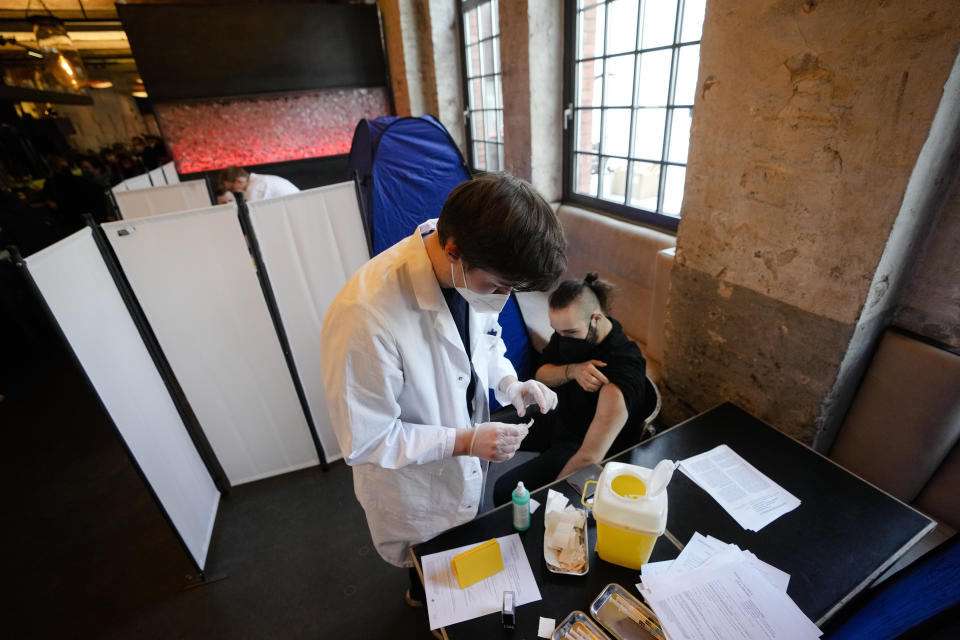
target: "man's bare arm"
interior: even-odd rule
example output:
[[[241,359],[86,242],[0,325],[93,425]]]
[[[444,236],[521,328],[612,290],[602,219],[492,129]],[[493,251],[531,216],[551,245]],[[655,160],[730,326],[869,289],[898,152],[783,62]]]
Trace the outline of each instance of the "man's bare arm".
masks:
[[[600,391],[596,412],[579,449],[567,462],[556,478],[562,478],[592,464],[598,463],[616,439],[628,419],[628,414],[622,392],[616,385],[609,383],[603,386]]]

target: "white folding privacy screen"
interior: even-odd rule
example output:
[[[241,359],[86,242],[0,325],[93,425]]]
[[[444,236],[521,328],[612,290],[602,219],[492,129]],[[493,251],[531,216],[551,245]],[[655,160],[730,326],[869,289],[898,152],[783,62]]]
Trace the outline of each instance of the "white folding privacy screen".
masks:
[[[248,203],[250,218],[296,365],[317,431],[328,460],[342,457],[328,414],[320,366],[320,338],[322,322],[327,309],[348,278],[370,258],[353,183],[349,182],[302,192],[294,195]]]
[[[161,166],[146,173],[129,178],[119,183],[111,188],[114,194],[125,191],[149,188],[153,186],[161,186],[169,184],[176,184],[180,182],[179,176],[175,168],[175,164],[171,161]]]
[[[205,181],[201,180],[194,180],[170,185],[158,186],[146,189],[132,190],[115,192],[114,197],[123,219],[127,220],[157,215],[166,213],[187,211],[211,206],[210,198]]]
[[[148,173],[144,173],[127,179],[120,184],[125,185],[125,190],[147,189],[153,186]]]
[[[28,269],[120,434],[199,568],[204,567],[219,500],[219,494],[191,439],[156,367],[134,324],[94,241],[90,229],[82,229],[71,236],[26,259]]]
[[[317,464],[318,456],[247,248],[234,205],[222,205],[195,211],[106,224],[102,226],[175,374],[231,484],[239,484]]]
[[[180,182],[179,176],[175,167],[174,162],[169,162],[161,166],[161,167],[165,180],[167,184],[176,184]]]
[[[167,184],[163,171],[161,167],[156,167],[158,168],[153,169],[148,172],[151,183],[153,187],[165,185]]]

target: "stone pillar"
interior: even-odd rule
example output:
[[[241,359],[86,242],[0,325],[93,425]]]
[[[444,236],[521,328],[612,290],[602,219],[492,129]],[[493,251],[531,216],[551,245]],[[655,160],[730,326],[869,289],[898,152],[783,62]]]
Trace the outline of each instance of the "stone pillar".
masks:
[[[912,293],[917,264],[921,263],[924,245],[932,239],[939,215],[947,201],[960,166],[960,57],[955,62],[925,143],[919,153],[907,185],[899,211],[882,254],[854,332],[830,393],[825,398],[814,443],[821,451],[828,451],[833,443],[884,330],[891,325],[903,298]],[[960,320],[960,306],[954,308],[954,327]],[[952,236],[954,249],[960,244],[960,238]],[[925,327],[919,333],[926,333]]]
[[[499,1],[500,53],[502,84],[504,135],[504,158],[505,170],[527,181],[531,181],[530,96],[530,68],[528,40],[529,25],[527,10],[529,0]]]
[[[447,0],[430,0],[430,18],[433,47],[433,66],[435,70],[435,86],[437,110],[434,114],[442,122],[465,157],[468,151],[464,137],[465,132],[463,116],[464,104],[461,57],[462,41],[458,26],[458,4]]]
[[[563,77],[564,39],[562,3],[551,0],[528,0],[528,57],[530,69],[529,77],[530,155],[530,181],[544,196],[548,201],[559,201],[562,196],[563,150]]]
[[[444,124],[456,144],[464,151],[462,112],[463,108],[460,57],[461,44],[457,23],[457,5],[445,0],[379,0],[387,51],[397,115],[406,116],[434,115]]]
[[[699,86],[692,127],[684,202],[667,316],[664,373],[664,419],[670,423],[729,399],[795,437],[811,443],[846,408],[833,401],[847,393],[852,379],[841,380],[841,366],[849,352],[862,348],[854,333],[864,319],[865,306],[912,176],[957,53],[960,18],[952,0],[879,4],[863,0],[826,4],[811,0],[772,3],[766,0],[709,1],[702,40]]]
[[[562,70],[563,56],[562,3],[551,0],[502,0],[499,5],[501,63],[504,109],[504,158],[506,170],[529,181],[550,201],[558,201],[562,194]]]

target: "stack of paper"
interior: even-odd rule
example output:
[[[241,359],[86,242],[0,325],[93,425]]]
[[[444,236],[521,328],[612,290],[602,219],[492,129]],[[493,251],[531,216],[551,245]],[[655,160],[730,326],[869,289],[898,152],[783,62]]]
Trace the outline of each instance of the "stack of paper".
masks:
[[[680,555],[673,561],[650,563],[642,566],[642,582],[637,587],[659,619],[668,640],[703,640],[719,638],[742,638],[748,640],[814,640],[823,634],[803,613],[786,593],[789,575],[762,561],[750,552],[696,532]]]
[[[709,451],[681,461],[679,465],[680,470],[718,502],[745,530],[758,531],[771,522],[800,505],[800,500],[761,473],[726,445],[721,445]]]

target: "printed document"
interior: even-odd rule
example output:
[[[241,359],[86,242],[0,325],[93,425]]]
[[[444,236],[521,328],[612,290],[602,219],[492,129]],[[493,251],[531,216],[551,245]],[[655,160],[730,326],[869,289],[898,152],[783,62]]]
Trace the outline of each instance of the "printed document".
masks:
[[[450,565],[453,556],[482,542],[423,556],[421,560],[429,620],[431,630],[501,611],[503,591],[514,591],[516,606],[540,600],[541,596],[518,534],[497,537],[501,550],[504,569],[499,572],[464,589],[460,589]]]
[[[679,557],[667,565],[659,563],[649,572],[644,564],[642,582],[637,588],[657,615],[669,640],[714,640],[732,638],[747,640],[814,640],[822,635],[814,623],[809,620],[786,593],[789,575],[759,560],[751,553],[696,532]]]
[[[800,500],[765,476],[725,444],[706,452],[681,461],[679,465],[680,470],[718,502],[745,530],[758,531],[771,522],[800,505]]]

